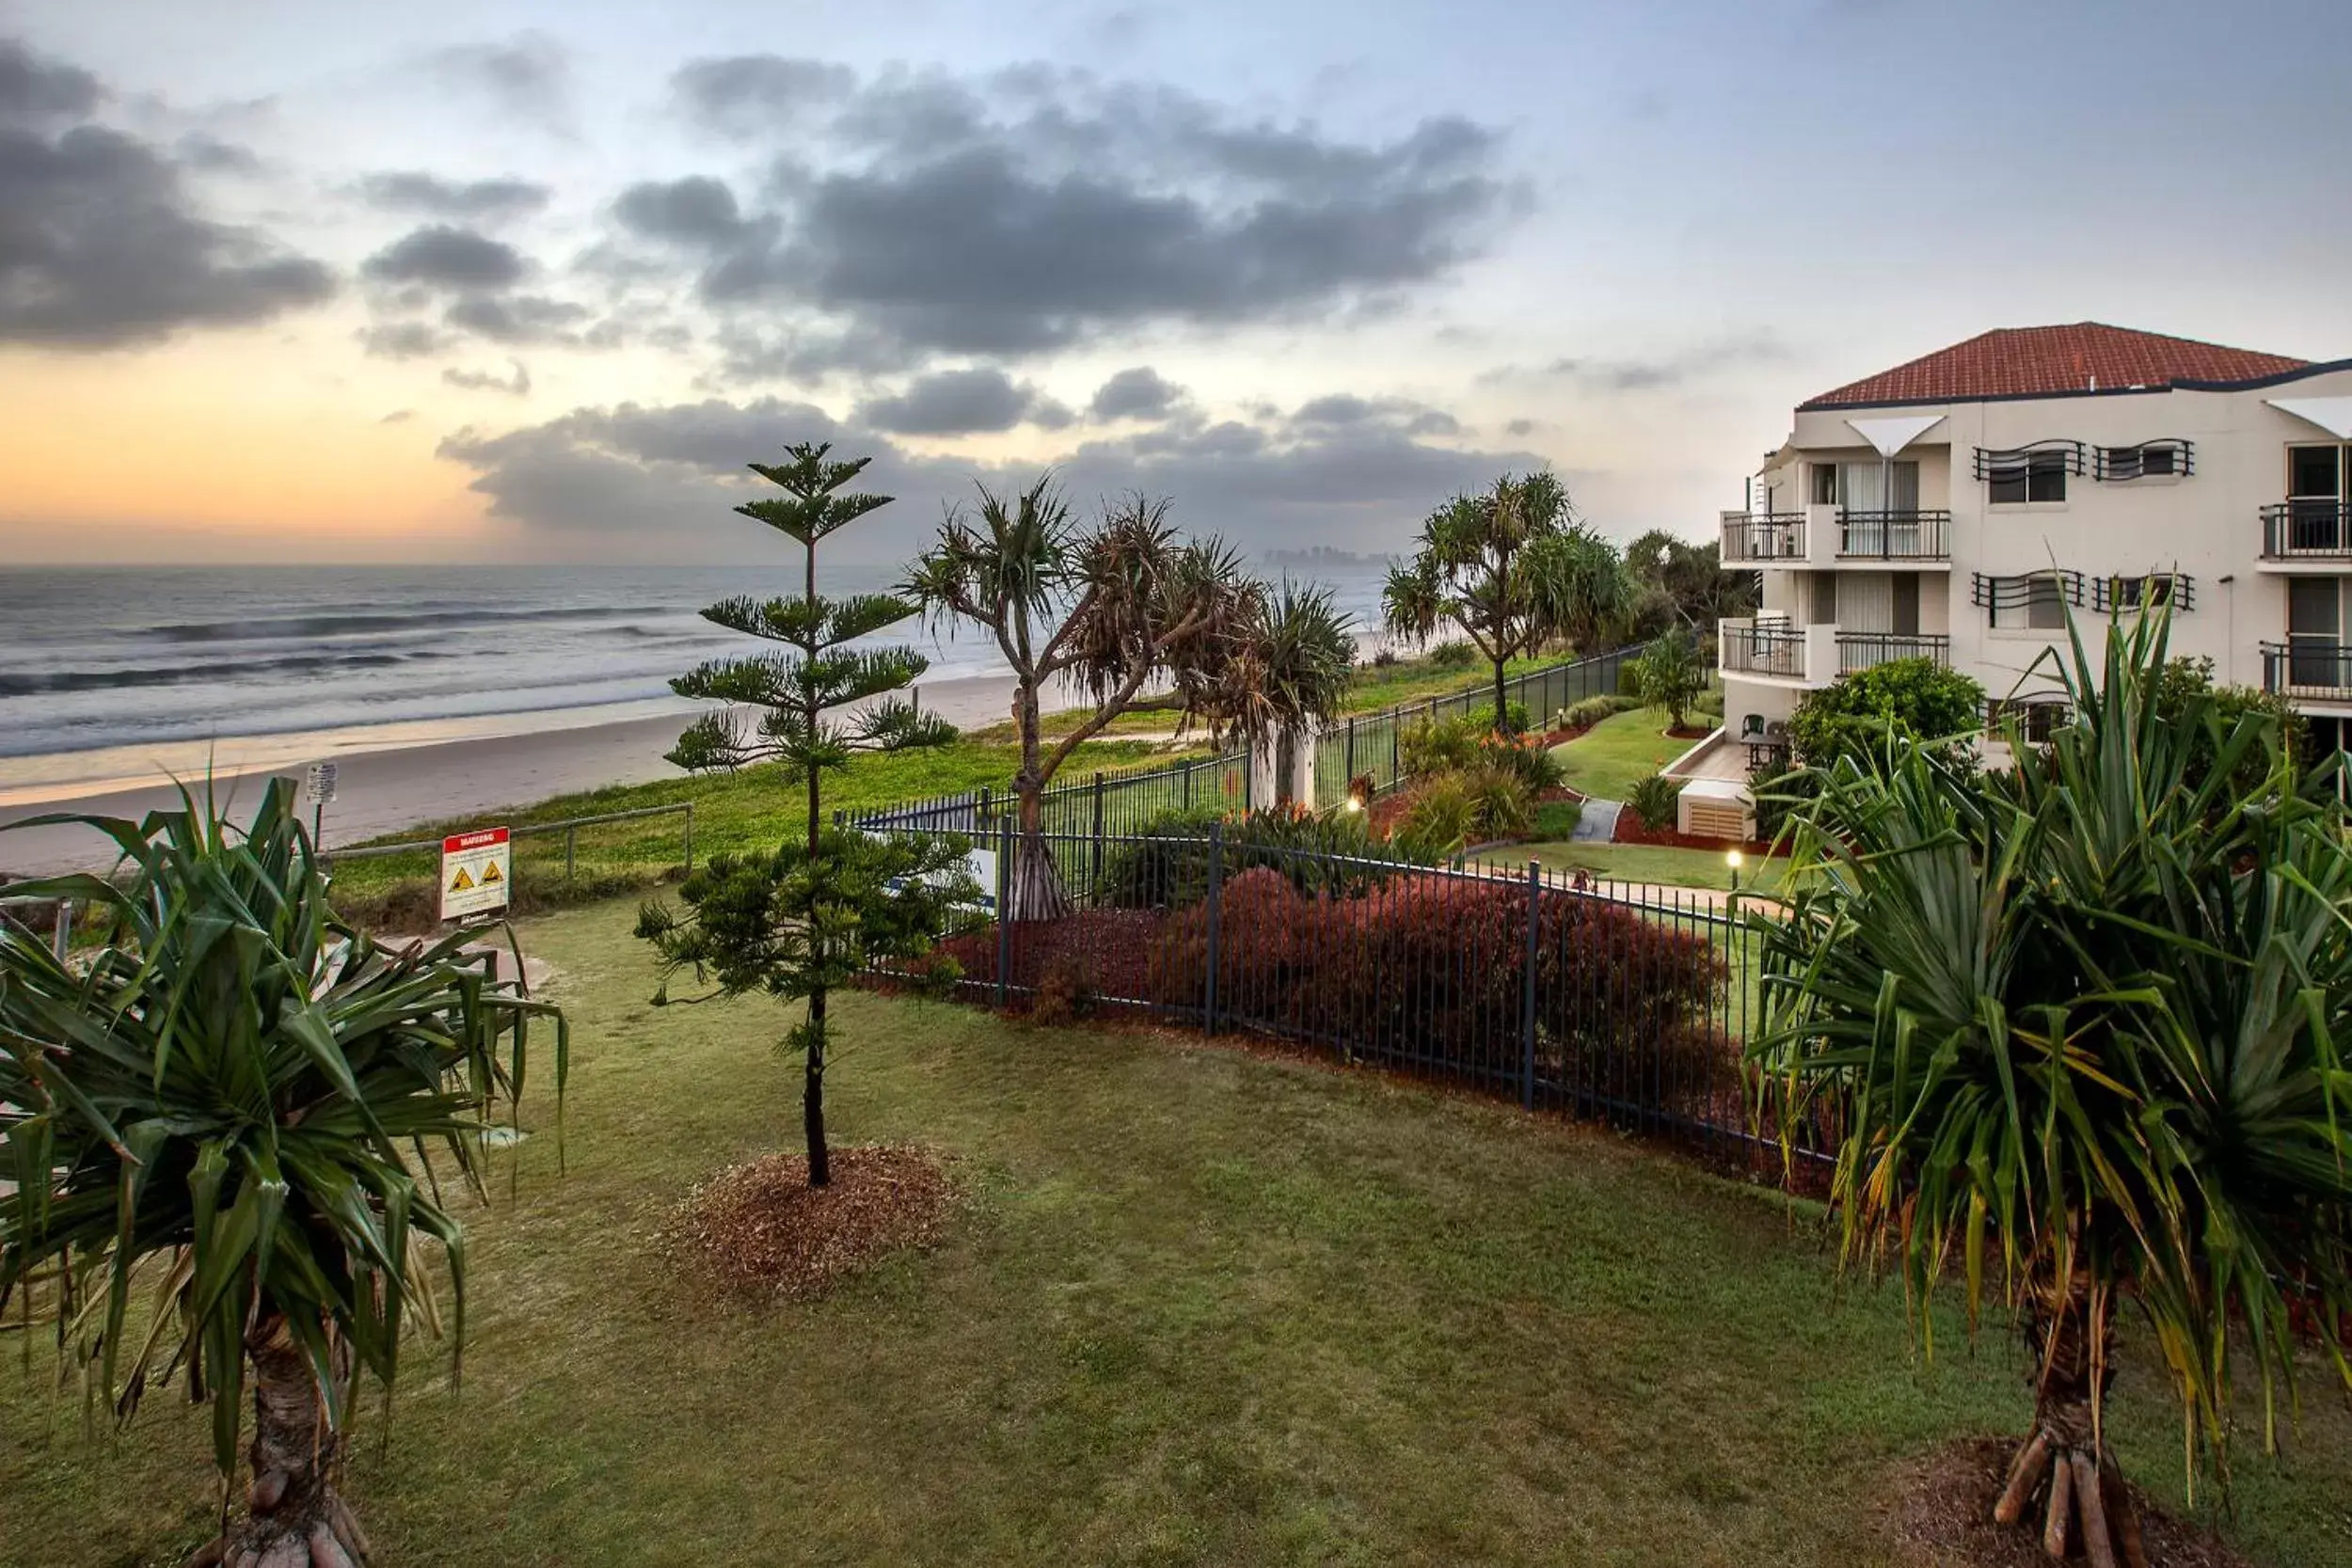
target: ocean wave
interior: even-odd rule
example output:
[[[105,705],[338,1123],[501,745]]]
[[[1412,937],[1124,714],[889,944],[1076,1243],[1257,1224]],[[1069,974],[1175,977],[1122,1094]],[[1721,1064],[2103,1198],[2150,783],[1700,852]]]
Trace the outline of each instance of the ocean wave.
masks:
[[[320,654],[96,670],[76,670],[18,673],[0,673],[0,698],[121,689],[206,683],[294,670],[326,673],[397,666],[417,660],[452,657],[439,651],[424,650],[409,654],[380,653]]]
[[[143,634],[176,642],[243,641],[274,641],[437,626],[559,621],[594,621],[667,613],[667,606],[633,607],[580,607],[501,610],[477,609],[422,609],[410,611],[319,614],[251,620],[168,624],[151,628]]]

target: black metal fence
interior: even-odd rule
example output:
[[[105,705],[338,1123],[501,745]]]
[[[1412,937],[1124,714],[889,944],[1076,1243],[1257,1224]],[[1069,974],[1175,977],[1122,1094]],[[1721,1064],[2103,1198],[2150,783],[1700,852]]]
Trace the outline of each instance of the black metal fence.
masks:
[[[1346,797],[1350,781],[1368,776],[1375,792],[1389,788],[1402,779],[1401,733],[1417,722],[1449,721],[1473,713],[1492,714],[1494,693],[1490,685],[1402,705],[1374,714],[1356,716],[1324,730],[1317,739],[1314,773],[1316,805],[1337,805]],[[1530,725],[1540,732],[1558,710],[1590,697],[1617,693],[1625,662],[1641,652],[1638,647],[1627,647],[1528,672],[1505,681],[1506,702],[1523,705]]]
[[[975,873],[990,895],[927,965],[955,961],[954,990],[968,1000],[1067,1018],[1119,1015],[1301,1043],[1342,1059],[1438,1079],[1542,1108],[1761,1157],[1776,1157],[1778,1130],[1758,1124],[1753,1078],[1740,1054],[1758,1016],[1757,936],[1718,893],[1568,879],[1541,869],[1443,868],[1275,846],[1214,830],[1207,837],[1104,833],[1047,836],[1076,911],[1055,920],[1001,922],[1013,832],[1002,822],[975,850]],[[1809,1159],[1830,1147],[1824,1127],[1790,1128],[1791,1145]]]

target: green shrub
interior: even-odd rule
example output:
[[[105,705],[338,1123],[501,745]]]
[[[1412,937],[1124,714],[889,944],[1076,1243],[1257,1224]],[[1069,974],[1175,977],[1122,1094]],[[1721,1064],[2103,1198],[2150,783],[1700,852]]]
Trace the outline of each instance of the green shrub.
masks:
[[[1393,668],[1402,663],[1401,657],[1393,647],[1384,645],[1375,651],[1368,661],[1372,668],[1384,670]]]
[[[1530,834],[1536,839],[1546,841],[1559,841],[1570,838],[1581,819],[1581,802],[1570,800],[1542,801],[1536,808]]]
[[[1645,705],[1641,698],[1621,692],[1610,698],[1613,712],[1624,712],[1632,711]]]
[[[1482,743],[1489,732],[1486,721],[1472,714],[1445,720],[1417,719],[1400,731],[1398,745],[1400,768],[1407,778],[1474,766],[1479,759]]]
[[[1632,791],[1628,804],[1646,829],[1656,832],[1673,829],[1677,824],[1680,784],[1661,774],[1653,774],[1639,782]]]
[[[1476,843],[1524,833],[1533,825],[1535,804],[1533,790],[1512,767],[1499,761],[1488,761],[1462,775],[1474,802]]]
[[[1450,770],[1428,777],[1415,791],[1391,839],[1407,856],[1431,861],[1442,860],[1454,855],[1479,836],[1479,801],[1463,770]]]
[[[1670,728],[1682,728],[1693,702],[1707,688],[1708,673],[1700,659],[1696,643],[1686,629],[1676,626],[1657,636],[1630,666],[1636,692],[1650,705],[1667,714]]]
[[[1889,738],[1899,737],[1927,742],[1958,742],[1979,732],[1984,721],[1985,693],[1980,684],[1965,674],[1941,667],[1928,657],[1894,660],[1839,677],[1828,687],[1810,691],[1800,701],[1788,726],[1797,757],[1811,767],[1826,768],[1848,758],[1867,768],[1884,753]]]
[[[1597,724],[1622,710],[1619,705],[1622,699],[1607,695],[1597,695],[1581,700],[1558,711],[1554,719],[1554,727],[1562,729],[1582,729]]]
[[[1206,895],[1210,833],[1222,823],[1223,874],[1228,879],[1254,867],[1273,868],[1305,892],[1364,886],[1382,875],[1377,866],[1333,864],[1326,856],[1375,862],[1401,858],[1398,850],[1372,840],[1367,816],[1359,812],[1306,813],[1269,807],[1229,821],[1212,807],[1165,813],[1132,839],[1118,844],[1108,852],[1096,890],[1097,903],[1130,909],[1171,908],[1194,902]]]
[[[1466,668],[1479,661],[1478,649],[1466,640],[1438,643],[1429,652],[1428,658],[1433,666],[1442,669]]]
[[[1507,739],[1490,735],[1486,737],[1478,752],[1477,766],[1500,768],[1517,777],[1532,795],[1539,795],[1562,787],[1565,777],[1565,766],[1550,750],[1533,737],[1522,735]]]

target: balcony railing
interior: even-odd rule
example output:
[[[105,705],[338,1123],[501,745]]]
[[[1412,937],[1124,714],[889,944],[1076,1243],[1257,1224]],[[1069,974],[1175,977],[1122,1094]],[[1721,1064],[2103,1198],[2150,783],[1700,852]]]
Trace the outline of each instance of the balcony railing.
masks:
[[[1721,666],[1725,672],[1783,678],[1804,679],[1806,667],[1804,629],[1790,625],[1725,620],[1718,625]]]
[[[2293,637],[2286,642],[2263,642],[2264,690],[2292,698],[2352,701],[2352,644],[2326,639]]]
[[[1839,632],[1836,637],[1840,674],[1851,673],[1899,659],[1925,657],[1932,659],[1939,668],[1949,666],[1950,639],[1944,635],[1851,632]]]
[[[1947,538],[1950,512],[1913,510],[1896,511],[1840,511],[1837,553],[1838,559],[1915,560],[1945,560],[1949,556]]]
[[[1803,512],[1757,515],[1742,512],[1724,512],[1721,520],[1721,560],[1724,564],[1804,560],[1806,555],[1806,517]]]
[[[2264,528],[2263,559],[2270,560],[2352,561],[2352,507],[2335,499],[2296,499],[2264,507],[2261,512]]]

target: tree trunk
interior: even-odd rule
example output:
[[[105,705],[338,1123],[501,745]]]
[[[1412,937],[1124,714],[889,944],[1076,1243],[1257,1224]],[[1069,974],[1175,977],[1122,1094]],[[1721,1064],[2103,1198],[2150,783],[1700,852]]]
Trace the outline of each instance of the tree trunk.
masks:
[[[246,1342],[254,1386],[254,1433],[247,1453],[252,1475],[246,1516],[191,1559],[191,1563],[245,1568],[356,1568],[371,1552],[368,1538],[331,1482],[341,1436],[327,1425],[326,1397],[316,1382],[311,1364],[281,1318],[273,1314],[258,1324]],[[333,1370],[338,1379],[347,1376],[350,1352],[340,1338],[333,1338]]]
[[[824,1122],[823,1084],[827,996],[822,987],[814,990],[809,998],[809,1038],[804,1052],[803,1118],[809,1187],[821,1188],[830,1183],[829,1148]]]
[[[1042,785],[1025,769],[1014,782],[1019,802],[1019,827],[1012,845],[1012,864],[1008,868],[1007,906],[1002,917],[1016,922],[1057,920],[1072,914],[1074,909],[1042,832]]]
[[[1294,785],[1297,756],[1298,735],[1295,730],[1286,727],[1279,732],[1275,739],[1274,759],[1276,804],[1280,807],[1288,807],[1293,803],[1295,793]]]
[[[2094,1399],[2093,1365],[2105,1368],[2097,1395],[2105,1398],[2104,1379],[2112,1376],[2111,1332],[2103,1323],[2094,1330],[2087,1278],[2079,1275],[2062,1287],[2052,1281],[2035,1286],[2024,1322],[2029,1354],[2036,1370],[2035,1428],[2016,1455],[1993,1513],[1996,1522],[2009,1527],[2029,1519],[2039,1524],[2046,1554],[2062,1558],[2073,1544],[2096,1568],[2147,1568],[2136,1514],[2121,1470],[2100,1438],[2104,1431]]]
[[[1494,704],[1494,734],[1507,737],[1513,733],[1507,711],[1505,670],[1507,660],[1499,657],[1493,662]]]

